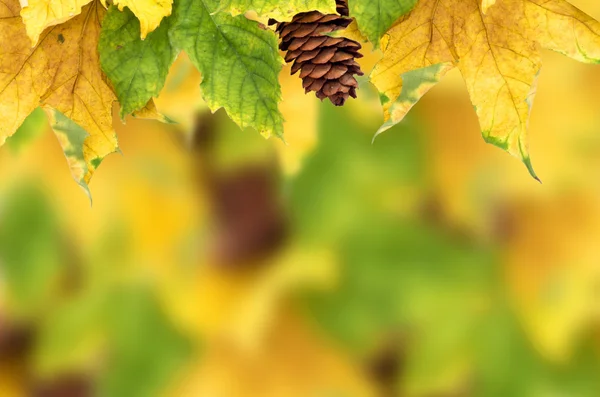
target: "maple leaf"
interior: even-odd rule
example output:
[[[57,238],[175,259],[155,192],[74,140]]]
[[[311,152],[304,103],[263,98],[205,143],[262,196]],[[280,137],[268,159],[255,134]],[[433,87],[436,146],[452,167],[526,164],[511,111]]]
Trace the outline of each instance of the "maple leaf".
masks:
[[[316,10],[324,14],[336,14],[336,8],[335,0],[294,0],[290,1],[270,0],[223,0],[219,2],[219,10],[230,12],[234,16],[250,11],[254,11],[259,15],[263,17],[275,18],[280,21],[285,21],[290,20],[296,13],[306,12]]]
[[[141,39],[138,33],[140,29],[140,23],[130,10],[119,11],[115,6],[110,7],[104,20],[98,48],[102,67],[107,76],[113,84],[121,106],[121,117],[131,113],[144,107],[152,97],[157,97],[164,84],[170,67],[175,58],[176,51],[170,45],[168,34],[168,23],[164,23],[157,29],[149,34],[145,40]]]
[[[541,63],[540,47],[557,51],[582,62],[595,63],[600,62],[600,23],[564,0],[421,0],[413,10],[396,24],[382,41],[385,56],[372,72],[371,80],[379,90],[384,108],[385,123],[378,132],[383,131],[402,120],[412,105],[449,70],[456,66],[460,69],[479,119],[485,140],[504,149],[524,162],[532,176],[536,177],[531,164],[527,146],[527,133],[528,121]],[[403,93],[403,76],[411,71],[416,78],[408,92]],[[419,73],[426,78],[419,81]]]
[[[415,5],[418,0],[350,0],[348,3],[350,14],[356,21],[361,32],[373,43],[377,44],[383,35],[392,25],[397,19],[411,10]]]
[[[70,169],[73,177],[84,189],[87,195],[91,200],[91,195],[85,179],[89,169],[85,159],[84,148],[84,144],[89,135],[84,129],[60,112],[53,108],[45,107],[44,110],[45,111],[51,127],[55,133],[66,157]]]
[[[241,15],[234,17],[226,13],[213,12],[220,3],[214,0],[181,0],[175,4],[173,25],[169,32],[171,41],[176,48],[184,50],[203,77],[201,85],[203,96],[212,112],[223,107],[232,120],[243,128],[248,126],[256,128],[261,134],[267,137],[274,135],[281,137],[283,133],[283,119],[277,105],[282,98],[278,77],[283,61],[278,51],[276,36],[270,31],[261,29],[259,25]]]
[[[171,15],[173,0],[113,0],[112,4],[118,6],[119,10],[123,11],[125,7],[129,8],[140,21],[140,34],[142,39],[145,39],[148,34],[156,29],[160,24],[163,18]],[[102,0],[102,2],[106,7],[106,0]]]
[[[91,0],[63,0],[59,1],[47,0],[30,0],[21,12],[22,19],[26,26],[27,32],[34,46],[38,42],[40,34],[48,27],[58,25],[81,13],[81,8],[90,3]]]
[[[31,38],[33,45],[37,44],[39,37],[43,30],[51,26],[59,25],[80,14],[83,7],[94,0],[30,0],[20,13],[27,28],[27,34]],[[116,0],[112,2],[122,11],[126,7],[130,9],[140,21],[139,34],[143,40],[147,35],[158,27],[162,19],[171,14],[172,0]],[[101,0],[102,4],[107,7],[106,0]]]
[[[122,106],[121,113],[122,117],[141,108],[162,90],[170,67],[178,53],[182,50],[188,54],[192,63],[202,74],[201,88],[203,97],[212,111],[223,107],[231,118],[241,127],[253,127],[267,137],[271,135],[283,136],[283,119],[278,108],[281,97],[281,89],[277,78],[283,62],[278,52],[276,39],[272,32],[261,28],[259,24],[240,15],[235,17],[227,13],[215,10],[223,4],[213,0],[194,1],[183,0],[176,3],[173,15],[165,20],[158,29],[143,40],[134,34],[138,27],[138,22],[129,11],[120,12],[115,8],[110,9],[104,23],[99,46],[100,58],[103,69],[111,81]]]
[[[106,11],[97,0],[83,8],[82,13],[65,23],[45,30],[37,45],[33,49],[25,31],[25,26],[19,16],[20,6],[18,0],[6,0],[0,11],[0,40],[3,44],[0,48],[0,144],[13,134],[29,114],[40,105],[52,116],[51,121],[67,156],[74,177],[79,184],[86,187],[93,173],[105,156],[118,149],[115,132],[112,127],[112,104],[116,99],[101,70],[96,49],[100,32],[100,25]],[[71,126],[66,129],[62,127],[56,129],[56,120],[64,122],[58,113],[64,115],[86,131],[87,136],[81,140],[81,131],[72,135],[64,131],[74,131]],[[83,145],[78,149],[73,149],[73,145]]]

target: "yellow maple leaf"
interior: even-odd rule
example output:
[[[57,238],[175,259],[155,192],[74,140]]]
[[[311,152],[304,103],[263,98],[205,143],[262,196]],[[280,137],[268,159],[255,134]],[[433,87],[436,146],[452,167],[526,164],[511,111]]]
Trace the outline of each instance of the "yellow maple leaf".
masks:
[[[147,35],[158,27],[163,18],[171,15],[173,0],[113,0],[113,4],[117,6],[121,11],[126,7],[130,9],[134,15],[140,20],[141,39],[145,39]],[[106,0],[102,0],[103,3],[106,7]]]
[[[540,47],[557,51],[582,62],[600,63],[600,23],[563,0],[421,0],[413,10],[396,24],[382,41],[385,57],[374,69],[371,79],[381,93],[386,121],[380,132],[401,121],[407,112],[444,73],[456,66],[460,69],[479,119],[482,132],[486,141],[502,148],[523,161],[534,177],[527,146],[527,129],[531,105],[535,93],[537,76],[541,66]],[[403,75],[412,72],[413,82],[410,87],[403,87]]]
[[[83,7],[93,0],[31,0],[22,8],[21,15],[27,28],[27,33],[32,41],[33,45],[37,44],[39,37],[44,30],[49,27],[61,24],[80,14]],[[112,2],[122,11],[124,7],[128,7],[136,16],[140,21],[140,30],[141,38],[144,39],[147,35],[158,27],[163,18],[170,15],[172,10],[172,0],[116,0]],[[106,0],[101,0],[103,5],[107,7]]]
[[[29,0],[27,5],[22,8],[21,16],[26,26],[27,33],[31,40],[33,45],[36,45],[42,32],[48,27],[58,25],[80,14],[82,7],[90,3],[93,0],[63,0],[59,1],[47,0]]]
[[[74,178],[85,187],[97,167],[105,156],[117,150],[116,136],[112,126],[112,106],[116,98],[100,68],[97,51],[98,39],[105,10],[97,0],[86,6],[81,13],[64,24],[45,30],[36,46],[32,48],[25,31],[25,27],[19,15],[20,7],[18,0],[6,0],[0,10],[0,67],[0,145],[14,133],[29,113],[39,106],[45,107],[67,156]],[[61,126],[54,122],[61,118]],[[69,119],[73,121],[73,125],[68,125]]]

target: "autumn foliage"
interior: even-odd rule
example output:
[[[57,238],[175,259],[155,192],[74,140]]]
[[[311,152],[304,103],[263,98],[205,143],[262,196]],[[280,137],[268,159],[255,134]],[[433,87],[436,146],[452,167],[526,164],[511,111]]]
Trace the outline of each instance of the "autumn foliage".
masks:
[[[284,137],[284,121],[279,108],[282,97],[279,75],[283,62],[276,33],[264,25],[270,18],[284,24],[298,14],[317,11],[319,15],[336,15],[336,2],[332,0],[289,1],[217,0],[114,0],[36,0],[20,3],[16,0],[6,0],[0,10],[0,140],[10,137],[35,108],[43,107],[65,152],[75,180],[85,188],[105,156],[119,149],[112,123],[112,103],[119,102],[121,119],[130,115],[169,122],[173,120],[153,102],[163,89],[168,71],[180,53],[185,51],[202,76],[202,98],[213,112],[222,107],[240,127],[252,127],[265,136]],[[528,149],[528,122],[541,66],[541,47],[554,50],[581,62],[596,63],[600,61],[600,24],[564,0],[348,0],[345,10],[354,21],[346,30],[335,34],[351,43],[367,41],[384,53],[368,78],[379,89],[385,121],[378,133],[401,121],[414,104],[450,69],[457,67],[463,76],[485,140],[521,159],[536,179]],[[345,78],[350,85],[322,77],[305,77],[304,88],[318,92],[320,96],[341,95],[356,94],[356,84],[350,74],[341,76],[342,68],[355,74],[359,69],[353,58],[344,58],[342,49],[338,56],[344,62],[329,74],[332,79]],[[310,18],[291,26],[311,27],[311,37],[334,34],[329,30],[314,29]],[[302,58],[321,59],[331,52],[331,48],[317,48]],[[352,49],[349,56],[359,56]]]

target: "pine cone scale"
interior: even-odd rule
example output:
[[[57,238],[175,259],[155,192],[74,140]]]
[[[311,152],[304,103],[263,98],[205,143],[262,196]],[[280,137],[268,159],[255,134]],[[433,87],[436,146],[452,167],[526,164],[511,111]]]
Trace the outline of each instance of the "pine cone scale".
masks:
[[[299,48],[303,51],[311,51],[319,47],[320,46],[324,46],[327,40],[327,37],[311,37]]]
[[[321,64],[325,64],[329,62],[333,59],[337,52],[337,48],[335,47],[327,47],[319,51],[319,53],[315,56],[311,58],[305,59],[307,60],[311,60],[311,62],[318,65]],[[299,62],[305,62],[305,60],[300,61],[300,57],[298,61]],[[303,55],[306,54],[305,52]]]
[[[324,64],[326,65],[316,65],[308,75],[309,77],[314,78],[320,78],[325,76],[326,80],[332,78],[327,76],[334,67],[335,66],[333,66],[329,64]]]
[[[337,80],[344,76],[348,70],[348,67],[341,65],[334,64],[330,69],[325,75],[326,80]]]
[[[307,23],[319,21],[323,16],[324,15],[317,11],[313,11],[306,13],[302,13],[295,15],[293,19],[292,18],[292,22],[301,22]]]
[[[314,91],[316,96],[322,100],[328,97],[334,105],[339,106],[343,105],[349,96],[356,98],[356,90],[358,83],[355,77],[364,75],[355,59],[362,57],[359,51],[362,46],[356,41],[341,37],[330,37],[325,35],[347,27],[351,22],[348,11],[346,0],[336,0],[336,9],[338,14],[325,15],[317,11],[296,14],[290,22],[279,23],[273,20],[269,20],[269,25],[277,24],[276,29],[281,38],[280,49],[286,51],[285,62],[292,62],[291,75],[300,71],[300,77],[303,81],[302,85],[306,92]]]

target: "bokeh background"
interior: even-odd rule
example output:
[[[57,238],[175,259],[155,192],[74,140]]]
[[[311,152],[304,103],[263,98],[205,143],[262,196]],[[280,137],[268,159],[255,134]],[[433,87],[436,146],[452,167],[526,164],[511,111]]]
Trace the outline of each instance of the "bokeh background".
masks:
[[[363,80],[358,99],[339,109],[303,94],[298,77],[282,72],[287,145],[238,128],[220,111],[212,115],[198,99],[200,78],[183,55],[178,60],[156,105],[177,124],[134,119],[115,120],[122,153],[107,157],[92,183],[93,205],[71,178],[64,157],[40,110],[35,112],[0,152],[0,396],[85,397],[89,396],[310,397],[382,396],[432,397],[487,396],[564,397],[600,396],[600,69],[546,51],[530,126],[531,156],[542,185],[531,178],[521,163],[483,141],[460,74],[450,74],[416,106],[405,122],[370,142],[382,118],[376,92]],[[600,4],[595,0],[571,0],[577,7],[600,19]],[[377,51],[363,59],[366,71],[379,59]]]

